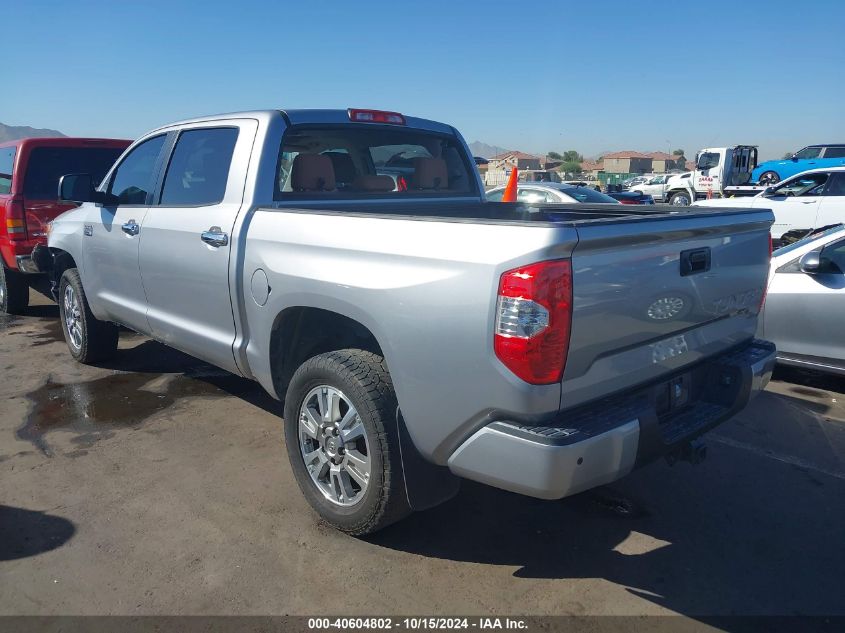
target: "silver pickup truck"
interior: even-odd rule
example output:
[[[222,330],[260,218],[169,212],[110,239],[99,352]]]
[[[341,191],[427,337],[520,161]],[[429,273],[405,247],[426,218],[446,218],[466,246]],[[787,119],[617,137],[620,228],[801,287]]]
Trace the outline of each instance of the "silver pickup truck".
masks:
[[[83,203],[52,223],[48,244],[33,256],[39,267],[51,275],[70,352],[81,363],[96,363],[116,353],[120,324],[239,375],[254,379],[284,404],[285,440],[292,469],[305,497],[325,520],[348,533],[364,534],[453,496],[462,477],[543,499],[556,499],[611,482],[661,455],[691,458],[691,440],[738,412],[767,383],[776,357],[773,344],[753,339],[769,266],[771,211],[486,202],[470,151],[456,129],[441,123],[373,110],[286,110],[237,113],[183,121],[154,130],[132,144],[96,190],[86,174],[67,174],[60,184],[61,198]]]

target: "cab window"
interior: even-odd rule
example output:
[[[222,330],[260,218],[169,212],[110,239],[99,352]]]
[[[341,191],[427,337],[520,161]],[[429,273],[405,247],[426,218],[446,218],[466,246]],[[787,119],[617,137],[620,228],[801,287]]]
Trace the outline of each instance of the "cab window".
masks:
[[[160,202],[164,206],[200,206],[216,204],[222,201],[224,196],[234,149],[238,134],[238,128],[203,128],[184,131],[180,134],[172,155],[165,177]]]
[[[702,170],[706,170],[714,168],[718,166],[720,161],[720,154],[713,152],[705,152],[699,156],[697,164],[697,169]]]
[[[0,194],[6,194],[10,193],[14,166],[15,151],[16,147],[10,147],[6,148],[0,148]]]
[[[117,205],[142,205],[147,204],[147,198],[154,185],[155,177],[155,170],[166,136],[163,134],[147,140],[138,145],[127,155],[116,169],[111,179],[108,192],[117,198]]]
[[[468,165],[463,147],[456,136],[396,126],[365,125],[294,126],[285,133],[280,150],[274,199],[345,199],[464,196],[477,194],[474,164]]]

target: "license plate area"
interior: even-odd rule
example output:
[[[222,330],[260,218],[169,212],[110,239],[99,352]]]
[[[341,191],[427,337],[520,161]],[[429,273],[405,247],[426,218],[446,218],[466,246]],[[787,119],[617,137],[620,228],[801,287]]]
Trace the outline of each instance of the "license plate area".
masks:
[[[655,389],[655,408],[658,418],[662,422],[668,417],[688,407],[695,399],[694,381],[692,371],[676,376],[669,380],[658,385]]]

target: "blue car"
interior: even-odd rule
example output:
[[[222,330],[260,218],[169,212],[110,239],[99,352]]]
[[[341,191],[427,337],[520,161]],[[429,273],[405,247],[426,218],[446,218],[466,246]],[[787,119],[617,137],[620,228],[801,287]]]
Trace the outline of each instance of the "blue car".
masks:
[[[801,172],[811,169],[845,166],[845,143],[841,144],[815,145],[805,147],[787,159],[768,161],[759,164],[752,172],[751,181],[763,185],[771,185]]]

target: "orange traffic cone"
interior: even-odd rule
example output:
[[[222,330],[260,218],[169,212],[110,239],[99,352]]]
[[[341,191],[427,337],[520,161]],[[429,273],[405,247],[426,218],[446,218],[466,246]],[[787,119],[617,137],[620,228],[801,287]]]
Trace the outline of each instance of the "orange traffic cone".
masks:
[[[516,202],[517,196],[517,191],[518,171],[516,167],[512,168],[509,178],[503,193],[502,202]]]

